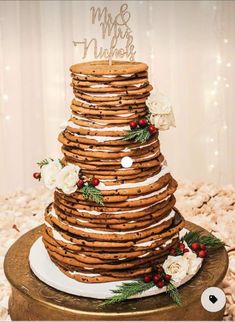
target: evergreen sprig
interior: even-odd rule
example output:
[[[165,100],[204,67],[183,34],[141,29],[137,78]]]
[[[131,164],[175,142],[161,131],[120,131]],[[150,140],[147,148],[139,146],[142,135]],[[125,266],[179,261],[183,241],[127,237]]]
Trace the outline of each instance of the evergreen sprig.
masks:
[[[184,235],[182,239],[182,240],[186,241],[187,244],[191,247],[192,244],[196,242],[204,245],[211,248],[219,248],[225,245],[225,243],[218,238],[212,235],[210,235],[204,236],[197,232],[189,232]]]
[[[156,286],[154,282],[152,281],[148,283],[145,283],[145,282],[141,280],[137,280],[137,281],[129,283],[122,283],[120,287],[117,289],[112,291],[115,295],[105,300],[100,306],[105,306],[113,304],[122,302],[130,298],[130,297],[141,293]],[[178,290],[177,289],[172,282],[168,282],[166,285],[166,291],[174,302],[178,305],[181,305],[181,302]]]
[[[179,306],[181,306],[181,301],[180,296],[178,290],[172,282],[169,282],[166,286],[166,291],[172,299],[174,302],[175,303]]]
[[[122,302],[135,295],[143,292],[155,286],[154,282],[145,283],[145,282],[141,280],[138,280],[134,282],[122,283],[121,286],[117,289],[112,291],[115,295],[105,300],[100,306],[104,306],[108,305]]]
[[[145,128],[139,128],[127,131],[127,133],[123,138],[122,140],[126,141],[133,140],[137,143],[138,142],[143,143],[147,141],[150,138],[151,134],[148,129],[148,127],[143,127]]]
[[[38,162],[37,161],[37,165],[41,168],[49,163],[48,159],[43,159],[42,161]],[[50,158],[51,161],[54,161],[52,160],[54,159]]]
[[[88,184],[83,186],[81,190],[82,193],[85,199],[88,199],[97,203],[97,204],[104,205],[103,200],[102,194],[101,194],[100,190],[88,183]]]

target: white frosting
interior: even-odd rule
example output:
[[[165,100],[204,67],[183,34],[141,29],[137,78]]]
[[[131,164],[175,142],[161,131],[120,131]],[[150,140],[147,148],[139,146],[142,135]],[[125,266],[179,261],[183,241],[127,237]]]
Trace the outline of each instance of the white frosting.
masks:
[[[54,238],[54,239],[62,241],[69,244],[77,244],[75,243],[74,243],[64,238],[60,235],[58,231],[56,231],[52,225],[51,225],[46,221],[45,220],[45,225],[50,228],[52,229],[52,234]]]
[[[98,189],[102,190],[109,190],[122,189],[129,188],[140,187],[144,186],[149,185],[156,182],[158,180],[163,176],[168,173],[169,173],[169,168],[166,166],[162,166],[162,167],[161,171],[157,174],[153,176],[148,178],[144,181],[133,183],[127,183],[118,185],[108,186],[103,185]]]
[[[70,271],[68,272],[72,275],[80,275],[88,277],[93,277],[102,276],[99,274],[91,274],[93,273],[87,274],[84,273],[73,271],[74,272]]]
[[[73,135],[89,139],[96,140],[98,142],[103,142],[110,141],[119,140],[122,138],[120,137],[103,136],[99,136],[85,135],[81,135],[74,133],[73,134]]]
[[[140,200],[152,197],[153,196],[159,195],[161,193],[167,190],[168,186],[166,186],[161,189],[157,191],[155,191],[146,195],[144,195],[132,198],[129,198],[128,201],[139,200]]]
[[[147,209],[151,207],[153,207],[161,202],[171,198],[171,196],[167,196],[167,197],[151,205],[146,206],[138,209],[138,212],[135,208],[134,210],[118,211],[110,212],[113,214],[131,213],[133,212],[137,213]],[[107,212],[101,212],[93,210],[89,210],[77,209],[77,211],[83,213],[83,212],[86,213],[93,215],[97,215],[98,216]]]
[[[140,243],[135,245],[137,247],[146,247],[150,246],[154,243],[159,240],[161,240],[161,238],[154,240]],[[173,238],[167,241],[162,245],[166,246],[168,244],[170,244],[174,238],[175,237],[179,235],[175,234],[175,235],[171,237]]]
[[[80,128],[86,130],[99,131],[125,131],[130,130],[130,127],[129,126],[125,126],[117,127],[119,126],[112,127],[96,128],[84,127],[74,123],[70,121],[69,123],[68,121],[69,126],[75,129],[79,129]]]
[[[114,234],[123,235],[132,233],[139,232],[146,230],[146,228],[144,228],[137,230],[133,230],[126,232],[127,231],[117,232],[112,232],[97,230],[90,228],[79,227],[79,229],[78,230],[89,233],[102,234],[102,235],[109,234]],[[158,226],[164,222],[174,217],[175,215],[175,211],[173,210],[171,210],[170,214],[165,218],[154,224],[148,227],[148,229],[154,228],[154,227]],[[58,219],[58,218],[53,207],[50,213],[52,216]],[[65,225],[76,230],[76,226],[69,224]]]

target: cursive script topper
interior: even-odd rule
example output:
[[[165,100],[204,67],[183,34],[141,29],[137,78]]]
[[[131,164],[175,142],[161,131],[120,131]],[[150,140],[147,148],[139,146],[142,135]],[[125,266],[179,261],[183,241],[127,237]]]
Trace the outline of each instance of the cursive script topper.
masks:
[[[97,38],[93,38],[89,40],[85,37],[83,41],[73,41],[74,46],[83,45],[83,55],[82,59],[85,59],[87,56],[89,51],[93,52],[94,59],[108,59],[111,66],[112,60],[115,56],[115,58],[125,58],[134,61],[136,51],[133,42],[133,38],[132,31],[128,23],[130,21],[131,15],[128,9],[128,4],[122,4],[118,12],[114,18],[105,6],[103,9],[92,7],[90,8],[91,16],[91,20],[92,24],[98,23],[101,29],[101,36],[103,40],[108,39],[110,44],[108,48],[99,45]],[[124,47],[120,45],[124,43]]]

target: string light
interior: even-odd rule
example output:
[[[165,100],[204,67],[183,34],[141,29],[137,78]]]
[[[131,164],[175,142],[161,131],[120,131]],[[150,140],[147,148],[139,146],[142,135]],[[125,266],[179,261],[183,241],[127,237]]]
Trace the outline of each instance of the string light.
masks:
[[[216,101],[214,101],[214,106],[218,106],[218,102]]]
[[[7,121],[9,121],[11,118],[11,116],[9,115],[5,115],[4,119]]]
[[[228,129],[228,127],[225,123],[225,125],[223,125],[223,129],[226,130]]]
[[[150,56],[151,59],[154,59],[155,57],[156,56],[152,53]]]
[[[221,64],[222,62],[221,57],[219,56],[217,56],[217,64]]]
[[[214,164],[210,164],[209,166],[209,170],[213,170],[215,167],[215,165]]]
[[[215,156],[218,156],[219,155],[219,151],[217,150],[215,150],[214,153]]]
[[[146,36],[149,37],[150,37],[150,31],[146,31]]]
[[[228,43],[228,39],[224,39],[224,43],[227,44]]]
[[[217,76],[217,80],[220,81],[221,80],[221,76]]]
[[[229,84],[227,82],[225,85],[226,88],[229,88]]]
[[[231,63],[227,63],[226,65],[227,67],[231,67]]]
[[[6,71],[9,71],[11,69],[9,65],[6,65],[5,68]]]
[[[214,138],[210,138],[210,142],[214,142]]]
[[[8,101],[8,95],[4,94],[2,96],[3,100]]]

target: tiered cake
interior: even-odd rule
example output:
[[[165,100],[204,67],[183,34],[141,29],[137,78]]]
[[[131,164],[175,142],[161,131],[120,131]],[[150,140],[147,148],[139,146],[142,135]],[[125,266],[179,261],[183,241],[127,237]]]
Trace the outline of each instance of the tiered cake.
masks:
[[[103,204],[99,204],[84,197],[79,187],[75,192],[68,194],[57,188],[54,195],[54,202],[48,206],[45,216],[46,223],[43,235],[43,240],[51,259],[66,275],[79,281],[92,283],[122,280],[138,277],[150,272],[153,266],[163,262],[168,254],[168,250],[179,242],[179,231],[184,227],[184,220],[175,207],[175,198],[173,194],[177,188],[177,184],[170,174],[163,155],[161,154],[157,131],[144,143],[123,139],[130,127],[130,121],[141,118],[147,118],[149,112],[145,102],[153,88],[148,82],[147,65],[143,63],[113,61],[111,66],[105,61],[95,61],[71,66],[72,85],[75,97],[71,106],[72,114],[66,128],[59,136],[64,156],[62,160],[63,165],[72,164],[80,167],[79,177],[85,181],[97,177],[100,182],[98,186],[103,198]],[[133,160],[133,164],[129,167],[122,167],[122,159],[127,156]]]

